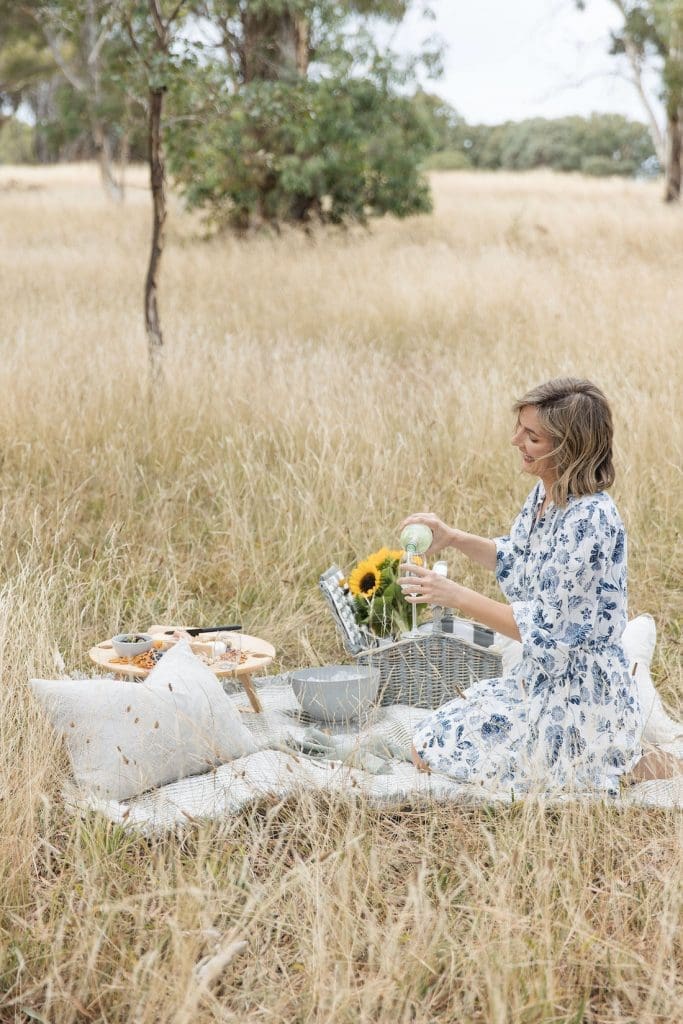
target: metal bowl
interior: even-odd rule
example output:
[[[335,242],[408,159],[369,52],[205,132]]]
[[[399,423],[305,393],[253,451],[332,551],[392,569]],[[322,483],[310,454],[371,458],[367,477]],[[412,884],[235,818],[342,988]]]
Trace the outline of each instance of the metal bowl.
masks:
[[[314,719],[331,724],[339,724],[353,720],[370,707],[376,698],[379,685],[379,672],[373,668],[355,665],[334,665],[297,670],[290,674],[292,689],[303,710]]]

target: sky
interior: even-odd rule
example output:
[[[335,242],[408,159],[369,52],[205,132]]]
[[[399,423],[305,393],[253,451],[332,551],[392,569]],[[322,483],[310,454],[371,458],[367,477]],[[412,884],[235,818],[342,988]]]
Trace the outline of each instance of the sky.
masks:
[[[414,50],[417,42],[434,31],[446,42],[445,75],[435,82],[424,82],[425,87],[446,99],[470,123],[496,123],[533,117],[559,117],[572,114],[588,115],[593,112],[620,113],[644,122],[645,114],[632,82],[628,81],[626,59],[609,56],[610,29],[619,27],[620,15],[611,0],[587,0],[585,12],[577,10],[574,0],[430,0],[437,19],[430,23],[419,18],[419,4],[395,33],[391,44],[402,53]],[[649,84],[656,102],[656,77]]]

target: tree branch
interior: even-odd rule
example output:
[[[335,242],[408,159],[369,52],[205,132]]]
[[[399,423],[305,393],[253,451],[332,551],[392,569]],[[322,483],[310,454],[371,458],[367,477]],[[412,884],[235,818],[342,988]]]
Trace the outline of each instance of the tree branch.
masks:
[[[124,25],[132,46],[134,50],[146,68],[149,66],[145,58],[135,35],[130,17],[126,14],[122,15]]]
[[[48,44],[50,51],[55,62],[67,80],[77,92],[82,93],[86,92],[87,88],[87,84],[67,62],[63,58],[60,47],[58,38],[50,28],[47,23],[43,23],[36,17],[37,21]]]
[[[167,38],[167,30],[168,26],[164,24],[163,17],[160,6],[160,0],[149,0],[149,9],[155,31],[160,43],[165,47]]]
[[[625,34],[623,38],[625,51],[630,64],[632,73],[631,80],[637,91],[643,105],[649,124],[650,133],[660,165],[664,166],[666,159],[666,147],[664,137],[648,96],[642,83],[642,65],[639,59],[637,49],[629,35]],[[614,1],[619,4],[619,0]]]
[[[97,61],[98,57],[111,29],[111,23],[105,15],[103,27],[87,59],[88,64],[91,65]]]
[[[169,17],[166,23],[167,29],[174,22],[187,0],[178,0],[178,3]]]

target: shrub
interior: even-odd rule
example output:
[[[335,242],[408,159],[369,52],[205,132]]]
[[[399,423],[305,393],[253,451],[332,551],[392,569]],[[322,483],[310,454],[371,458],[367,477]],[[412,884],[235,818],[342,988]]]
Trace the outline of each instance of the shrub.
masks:
[[[34,150],[34,131],[33,127],[20,121],[14,117],[10,117],[0,127],[0,164],[18,164],[33,163],[35,159]]]
[[[472,168],[472,163],[464,152],[454,149],[450,149],[431,154],[423,161],[422,168],[429,171],[452,171]]]

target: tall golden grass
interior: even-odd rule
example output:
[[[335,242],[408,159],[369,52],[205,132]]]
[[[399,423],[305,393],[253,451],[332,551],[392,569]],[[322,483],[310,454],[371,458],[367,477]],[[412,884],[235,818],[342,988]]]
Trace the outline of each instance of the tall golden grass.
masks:
[[[64,808],[59,795],[67,770],[63,753],[28,696],[27,677],[54,674],[57,651],[69,670],[88,670],[87,649],[100,637],[159,621],[234,620],[276,644],[279,667],[339,659],[342,652],[316,590],[318,572],[394,541],[403,514],[428,507],[465,528],[492,535],[505,531],[528,488],[509,446],[512,400],[528,387],[554,374],[589,375],[608,392],[616,415],[619,476],[614,493],[629,531],[631,613],[652,612],[658,623],[655,680],[675,715],[681,712],[681,305],[683,211],[662,207],[658,186],[551,175],[435,175],[435,214],[421,219],[379,222],[369,231],[237,240],[211,235],[174,202],[161,281],[166,381],[149,396],[141,288],[146,263],[150,212],[143,171],[134,170],[125,206],[107,206],[91,166],[43,169],[0,168],[0,419],[2,471],[0,630],[0,1021],[77,1022],[445,1022],[645,1024],[681,1020],[683,951],[681,936],[681,817],[675,812],[597,806],[478,808],[404,806],[383,810],[340,798],[305,797],[256,807],[233,819],[151,841]],[[248,942],[213,986],[198,984],[194,966],[221,941]],[[493,580],[455,556],[451,572],[494,596]]]

